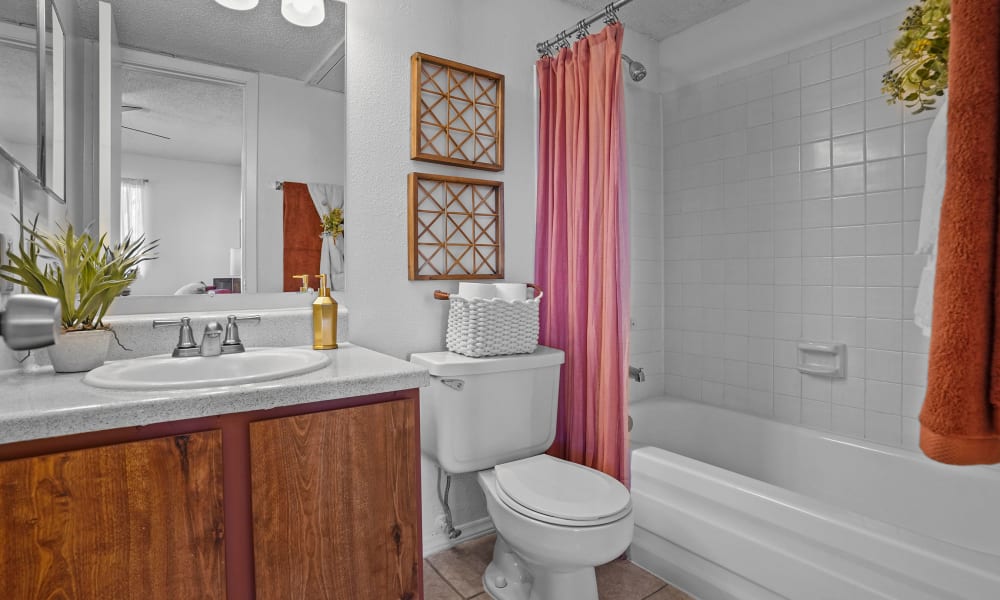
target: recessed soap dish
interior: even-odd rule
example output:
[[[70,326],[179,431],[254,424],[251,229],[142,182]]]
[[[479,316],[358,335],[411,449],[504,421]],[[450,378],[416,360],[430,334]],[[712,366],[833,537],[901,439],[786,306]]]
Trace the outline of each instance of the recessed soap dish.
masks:
[[[846,344],[835,342],[818,342],[802,340],[798,342],[797,363],[797,368],[801,373],[816,376],[834,378],[846,378]]]

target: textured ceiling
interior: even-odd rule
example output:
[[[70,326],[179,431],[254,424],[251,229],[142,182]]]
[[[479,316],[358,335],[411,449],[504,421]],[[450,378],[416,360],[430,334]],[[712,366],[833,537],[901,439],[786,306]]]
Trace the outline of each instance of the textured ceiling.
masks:
[[[236,11],[224,8],[213,0],[111,0],[120,45],[306,81],[344,39],[344,3],[326,0],[326,18],[320,26],[305,28],[289,24],[280,14],[279,0],[263,0],[251,11]],[[122,125],[167,136],[170,140],[122,129],[122,151],[172,158],[240,165],[241,161],[243,98],[241,88],[124,69],[122,76],[122,105],[139,105],[145,110],[122,113]],[[0,45],[0,137],[16,143],[34,143],[34,64],[31,52]],[[0,0],[0,20],[34,26],[35,20],[35,0]],[[75,0],[80,8],[81,36],[96,40],[98,31],[97,0]],[[318,84],[325,88],[343,92],[343,62]]]
[[[124,68],[122,75],[122,105],[140,106],[143,109],[122,112],[122,125],[169,137],[170,141],[126,129],[122,129],[122,150],[128,152],[178,159],[241,165],[243,98],[242,88]]]
[[[344,38],[345,24],[345,4],[335,0],[325,0],[326,19],[319,26],[309,28],[293,25],[281,17],[279,0],[261,0],[257,7],[248,11],[238,11],[225,8],[213,0],[110,0],[121,45],[238,68],[305,80],[322,61]],[[0,20],[35,25],[34,0],[0,0]],[[98,0],[75,0],[80,8],[82,35],[91,39],[98,38]]]
[[[636,0],[619,11],[620,18],[625,25],[633,30],[647,35],[658,41],[744,3],[749,0]],[[563,0],[568,3],[595,12],[603,9],[611,0]]]
[[[36,21],[36,0],[0,0],[0,19],[10,22],[34,26]]]

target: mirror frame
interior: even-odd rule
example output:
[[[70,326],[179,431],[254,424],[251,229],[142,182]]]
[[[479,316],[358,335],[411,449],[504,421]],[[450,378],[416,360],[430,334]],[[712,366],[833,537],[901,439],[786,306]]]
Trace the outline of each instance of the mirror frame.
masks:
[[[47,31],[48,15],[52,7],[52,0],[36,0],[36,7],[36,133],[37,151],[35,176],[43,186],[47,185],[46,170],[47,154],[46,150],[47,142],[47,121],[46,100],[47,78]]]
[[[27,165],[23,162],[14,158],[6,148],[2,149],[7,157],[18,164],[21,169],[29,171],[34,179],[44,184],[45,134],[46,119],[45,94],[46,84],[45,61],[46,53],[38,50],[39,44],[46,44],[44,32],[39,36],[37,27],[33,33],[27,26],[20,26],[8,23],[0,23],[0,36],[2,43],[32,51],[36,56],[35,61],[36,75],[35,79],[36,97],[35,109],[36,133],[35,165]],[[37,5],[44,6],[51,0],[38,0]],[[42,71],[38,72],[40,64]],[[39,164],[44,168],[39,170]]]

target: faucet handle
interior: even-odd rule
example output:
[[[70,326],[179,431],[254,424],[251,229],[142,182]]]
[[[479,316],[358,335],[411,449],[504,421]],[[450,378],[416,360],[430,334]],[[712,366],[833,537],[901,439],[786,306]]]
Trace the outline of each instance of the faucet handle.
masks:
[[[245,351],[245,348],[240,338],[237,322],[242,321],[249,321],[260,322],[261,318],[260,315],[243,316],[229,315],[227,318],[227,323],[224,340],[222,344],[223,348],[223,353],[236,353]]]
[[[178,320],[154,320],[152,326],[155,328],[180,325],[178,342],[173,352],[173,356],[192,356],[197,354],[197,344],[195,343],[189,317],[183,317]]]

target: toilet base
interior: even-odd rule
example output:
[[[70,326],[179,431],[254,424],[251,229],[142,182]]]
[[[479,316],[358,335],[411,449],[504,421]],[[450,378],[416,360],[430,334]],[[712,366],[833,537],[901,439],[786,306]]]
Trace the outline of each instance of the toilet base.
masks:
[[[502,537],[498,535],[494,549],[494,555],[483,576],[483,586],[488,595],[495,600],[598,600],[595,569],[590,567],[567,572],[553,572],[528,563],[514,552]]]

